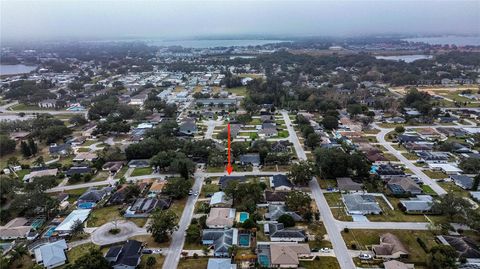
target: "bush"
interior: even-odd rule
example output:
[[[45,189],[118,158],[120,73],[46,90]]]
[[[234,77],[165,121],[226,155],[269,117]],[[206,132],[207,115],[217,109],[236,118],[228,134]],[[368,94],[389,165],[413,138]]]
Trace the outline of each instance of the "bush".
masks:
[[[295,226],[295,221],[292,216],[286,214],[282,214],[278,219],[278,222],[281,223],[283,223],[285,227],[291,227]]]
[[[427,254],[429,251],[428,246],[427,248],[426,244],[421,238],[417,237],[416,239],[418,243]]]
[[[354,243],[351,244],[351,249],[354,250],[358,249],[357,248],[357,245]]]
[[[198,254],[196,253],[194,253],[193,256],[194,259],[197,259],[198,258]]]
[[[112,228],[114,229],[110,229],[109,232],[111,234],[115,235],[119,233],[120,233],[120,229],[116,228]]]
[[[349,233],[349,228],[344,228],[343,232],[345,233]]]

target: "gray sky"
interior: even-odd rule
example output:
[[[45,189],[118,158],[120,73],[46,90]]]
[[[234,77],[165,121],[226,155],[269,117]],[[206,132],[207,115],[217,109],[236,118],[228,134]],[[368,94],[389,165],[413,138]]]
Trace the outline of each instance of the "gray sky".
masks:
[[[159,1],[125,0],[108,1],[68,0],[57,1],[45,0],[28,1],[20,0],[0,0],[0,19],[1,39],[5,41],[15,39],[46,39],[72,37],[81,39],[104,38],[126,38],[131,37],[172,38],[207,35],[265,34],[276,35],[354,36],[368,34],[386,34],[390,33],[413,34],[442,34],[446,33],[469,34],[480,34],[480,0],[472,1],[452,1],[432,0],[426,1],[388,0],[366,1],[359,0],[353,1],[246,1],[223,0],[219,1]]]

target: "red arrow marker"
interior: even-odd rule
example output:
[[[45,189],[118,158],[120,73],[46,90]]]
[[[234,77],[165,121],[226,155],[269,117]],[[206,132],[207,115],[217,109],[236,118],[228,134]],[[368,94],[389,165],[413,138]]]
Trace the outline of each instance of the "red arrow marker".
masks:
[[[231,137],[230,132],[231,134],[230,128],[230,124],[229,122],[227,126],[228,134],[228,148],[227,165],[226,170],[229,175],[232,173],[233,169],[232,165],[231,164]]]

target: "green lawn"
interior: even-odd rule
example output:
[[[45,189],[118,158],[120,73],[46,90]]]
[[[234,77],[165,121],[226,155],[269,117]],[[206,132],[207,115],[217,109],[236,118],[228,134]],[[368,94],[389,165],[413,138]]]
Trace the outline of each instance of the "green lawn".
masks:
[[[75,202],[78,198],[79,197],[89,189],[87,188],[79,188],[81,189],[77,189],[65,191],[69,196],[68,201],[71,203]],[[51,195],[55,195],[59,193],[51,193]]]
[[[459,196],[464,197],[469,197],[469,192],[463,189],[451,182],[439,182],[438,184],[446,191],[450,193],[454,193]]]
[[[207,194],[212,194],[219,191],[219,185],[215,184],[204,184],[202,188],[201,195],[202,197],[206,197]]]
[[[85,243],[87,244],[80,245],[71,249],[72,250],[68,251],[67,256],[70,263],[74,263],[77,259],[86,254],[91,248],[98,249],[100,247],[92,243]]]
[[[43,108],[39,107],[36,105],[31,105],[20,103],[11,107],[9,108],[14,111],[27,110],[38,110],[53,111],[56,109],[52,108]]]
[[[310,261],[300,261],[300,267],[302,267],[306,269],[339,269],[340,267],[336,258],[334,257],[319,257],[319,259],[318,260]]]
[[[437,195],[430,186],[426,185],[422,185],[422,189],[425,194],[433,195]]]
[[[81,147],[83,148],[79,148],[78,147],[77,152],[88,152],[91,150],[89,148]]]
[[[179,221],[183,213],[187,199],[188,198],[184,198],[180,200],[175,200],[173,201],[171,206],[170,209],[171,210],[177,215]]]
[[[135,168],[131,175],[129,176],[133,177],[138,176],[148,175],[152,174],[153,170],[151,167],[147,167],[143,168]]]
[[[379,204],[383,212],[382,214],[376,215],[368,215],[367,218],[371,221],[375,221],[382,222],[386,221],[393,222],[425,222],[427,221],[423,215],[407,214],[401,211],[398,207],[399,199],[392,197],[388,198],[395,209],[396,210],[391,210],[386,203],[383,198],[376,197]]]
[[[126,165],[122,167],[120,171],[117,172],[117,174],[115,174],[115,178],[116,178],[120,179],[121,178],[125,175],[126,171],[130,168]]]
[[[325,247],[332,248],[332,246],[331,242],[326,240],[321,239],[319,238],[323,238],[323,236],[327,234],[326,230],[324,226],[323,222],[316,221],[309,224],[308,223],[308,228],[309,234],[311,234],[315,235],[315,240],[309,240],[308,243],[311,249],[312,248],[323,248]]]
[[[417,160],[418,158],[418,156],[417,155],[413,153],[408,152],[406,153],[401,153],[403,156],[409,160]]]
[[[282,138],[287,138],[289,136],[289,132],[286,130],[281,130],[283,131],[279,131],[277,137]]]
[[[428,176],[433,179],[441,179],[448,178],[448,175],[440,171],[424,170],[423,172]]]
[[[98,227],[116,219],[124,219],[124,218],[120,213],[119,206],[107,206],[109,207],[96,208],[92,211],[87,223],[89,228],[90,227]]]
[[[236,94],[238,96],[246,96],[247,94],[247,90],[245,86],[240,86],[242,87],[238,87],[227,89],[227,93],[228,92],[232,94]]]
[[[317,179],[317,180],[319,184],[322,189],[327,189],[329,187],[336,187],[337,185],[337,181],[334,179]]]
[[[417,237],[421,238],[426,244],[430,248],[436,245],[434,233],[427,231],[403,230],[356,230],[350,229],[349,233],[342,232],[342,235],[348,247],[351,248],[352,244],[356,245],[357,249],[365,250],[370,249],[372,245],[379,243],[379,236],[387,232],[396,235],[404,245],[411,255],[406,262],[421,263],[425,262],[426,256],[427,255],[417,241]]]
[[[330,207],[334,207],[343,206],[343,203],[341,198],[341,194],[338,192],[332,192],[330,193],[325,193],[324,195],[327,202]]]
[[[184,259],[186,258],[181,258],[177,267],[177,269],[203,269],[207,268],[208,260],[210,258],[206,257],[201,257],[197,258],[192,258]]]

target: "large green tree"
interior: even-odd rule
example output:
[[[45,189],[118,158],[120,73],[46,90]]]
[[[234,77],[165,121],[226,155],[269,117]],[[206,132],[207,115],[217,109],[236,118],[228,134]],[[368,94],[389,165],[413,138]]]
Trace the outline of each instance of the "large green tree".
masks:
[[[436,245],[430,249],[430,252],[427,257],[427,264],[428,268],[433,269],[454,269],[459,267],[456,264],[456,260],[458,256],[456,250],[452,247],[448,245]]]
[[[155,241],[160,243],[168,241],[169,235],[173,233],[177,228],[178,217],[173,211],[169,210],[159,210],[152,214],[152,220],[150,224],[146,230],[151,233]]]
[[[101,251],[97,249],[92,248],[86,253],[80,257],[72,264],[67,265],[66,269],[93,269],[91,268],[100,269],[108,269],[112,268],[109,263],[103,256],[102,252]]]
[[[291,165],[290,170],[290,171],[287,175],[290,180],[295,184],[300,185],[304,185],[308,183],[312,178],[314,174],[314,167],[312,163],[305,161],[301,161],[301,162]]]

